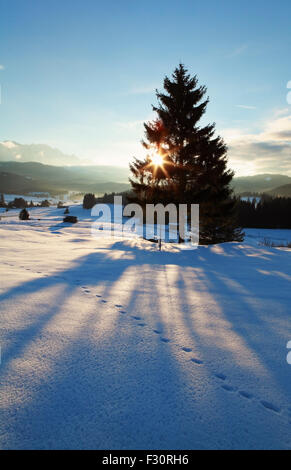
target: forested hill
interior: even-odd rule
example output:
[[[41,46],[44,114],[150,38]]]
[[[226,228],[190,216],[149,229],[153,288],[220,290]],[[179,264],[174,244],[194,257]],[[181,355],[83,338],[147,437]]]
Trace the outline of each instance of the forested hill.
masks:
[[[91,192],[100,193],[118,191],[124,191],[130,188],[128,180],[129,175],[129,171],[127,167],[118,167],[101,165],[91,166],[61,166],[47,165],[37,162],[23,162],[8,161],[4,162],[0,162],[0,192],[8,192],[18,194],[39,191],[46,191],[54,193],[71,190],[83,192]],[[245,194],[250,195],[258,193],[267,193],[276,196],[291,197],[291,177],[285,175],[275,174],[263,174],[259,175],[242,177],[235,177],[232,182],[233,187],[236,194]]]

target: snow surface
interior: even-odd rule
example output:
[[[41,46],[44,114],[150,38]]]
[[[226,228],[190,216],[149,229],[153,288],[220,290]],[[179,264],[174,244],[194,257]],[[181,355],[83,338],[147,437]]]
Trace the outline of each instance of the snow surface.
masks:
[[[290,304],[291,250],[257,246],[264,236],[291,239],[291,231],[247,230],[247,240],[242,244],[231,243],[183,251],[176,245],[163,245],[163,251],[159,252],[156,245],[143,240],[104,238],[92,239],[90,212],[75,206],[69,212],[80,217],[77,225],[62,224],[63,210],[52,208],[37,208],[30,210],[33,220],[22,222],[17,219],[18,211],[10,211],[0,222],[1,268],[0,280],[1,341],[2,359],[0,368],[1,382],[0,444],[3,449],[282,449],[291,448],[291,366],[287,362],[287,342],[291,340]]]

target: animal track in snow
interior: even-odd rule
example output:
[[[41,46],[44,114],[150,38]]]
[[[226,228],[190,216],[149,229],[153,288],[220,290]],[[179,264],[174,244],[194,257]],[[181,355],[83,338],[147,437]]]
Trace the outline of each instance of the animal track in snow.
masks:
[[[192,349],[191,348],[183,347],[182,348],[183,351],[188,353],[192,351]]]
[[[225,384],[226,385],[222,385],[222,388],[227,391],[232,392],[234,392],[236,389],[233,387],[229,385]]]
[[[264,400],[261,400],[260,402],[266,409],[271,410],[277,413],[279,413],[281,411],[279,407],[278,407],[272,403]]]
[[[191,358],[191,361],[195,363],[195,364],[199,364],[199,365],[203,364],[203,361],[196,358]]]
[[[81,286],[81,290],[82,289],[84,293],[89,294],[91,293],[90,289],[87,288],[87,286]]]
[[[272,411],[276,413],[280,413],[281,412],[281,408],[274,404],[268,401],[263,400],[259,400],[260,404],[266,408],[268,410]],[[242,390],[238,390],[238,394],[244,398],[249,399],[251,399],[255,397],[250,393]],[[237,388],[227,384],[225,384],[221,386],[224,390],[231,392],[236,392]],[[225,374],[216,374],[214,375],[222,380],[226,380],[226,376],[223,375]],[[290,415],[290,410],[289,413]]]
[[[214,375],[216,376],[216,377],[222,380],[225,380],[226,378],[226,376],[225,375],[221,373],[218,373]]]
[[[166,343],[170,342],[170,339],[163,337],[160,338],[162,342]]]
[[[245,398],[250,399],[251,399],[253,395],[247,392],[243,391],[239,391],[239,394]]]
[[[276,405],[270,402],[264,400],[260,400],[250,393],[243,390],[238,390],[237,387],[234,387],[226,383],[221,384],[221,388],[228,392],[237,392],[238,395],[248,400],[253,399],[257,401],[267,410],[272,411],[276,413],[280,413],[281,409]],[[138,321],[137,326],[143,327],[147,325],[142,321],[142,317],[134,315],[131,315],[131,318]],[[201,365],[205,362],[197,358],[193,357],[189,360],[197,365]],[[227,378],[223,373],[215,373],[214,376],[224,382]],[[168,343],[171,341],[169,338],[160,336],[160,340],[164,343]],[[187,353],[192,352],[192,349],[188,347],[182,347],[180,346],[183,351]],[[291,425],[290,416],[291,418],[291,407],[287,409],[288,421]],[[152,332],[158,335],[162,335],[162,330],[157,329],[153,329]],[[90,293],[90,290],[85,286],[81,286],[85,293]],[[113,304],[118,309],[124,307],[120,304]],[[125,314],[128,312],[124,310],[119,310],[119,314]],[[96,296],[97,298],[101,298],[103,296],[97,293]],[[107,300],[102,300],[102,303],[107,303]]]

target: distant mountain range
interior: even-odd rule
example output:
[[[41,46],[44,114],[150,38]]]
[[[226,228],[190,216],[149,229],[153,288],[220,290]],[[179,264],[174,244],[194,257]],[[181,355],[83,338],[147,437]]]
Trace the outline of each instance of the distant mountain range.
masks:
[[[283,185],[273,189],[267,192],[271,195],[274,196],[287,197],[291,197],[291,184],[286,184],[288,185]]]
[[[66,155],[60,151],[49,146],[39,144],[25,145],[10,141],[0,142],[0,193],[28,194],[32,192],[48,192],[52,194],[61,194],[68,191],[87,192],[92,192],[96,194],[125,191],[130,188],[128,179],[129,175],[129,169],[124,167],[94,165],[88,166],[80,165],[80,161],[75,155]],[[277,196],[291,197],[291,177],[279,174],[262,174],[254,176],[235,177],[231,183],[236,194],[252,196],[256,193],[266,193]]]
[[[21,144],[14,141],[2,141],[0,144],[0,192],[6,192],[18,194],[34,192],[49,192],[52,194],[60,194],[70,190],[82,192],[93,192],[97,194],[101,194],[105,192],[118,192],[127,190],[129,186],[128,178],[129,174],[128,168],[108,166],[83,166],[81,160],[74,155],[67,155],[59,150],[43,144]]]
[[[80,159],[74,155],[67,155],[55,148],[42,144],[22,144],[12,141],[2,141],[0,144],[0,161],[39,162],[45,164],[60,166],[76,164],[80,164]]]
[[[4,193],[27,194],[33,192],[48,192],[52,194],[61,194],[68,191],[87,192],[92,192],[98,194],[102,194],[105,192],[119,192],[127,190],[130,186],[128,182],[128,168],[105,166],[75,166],[65,167],[46,165],[36,162],[28,162],[24,163],[9,161],[7,162],[0,162],[0,193]]]
[[[276,196],[291,197],[291,177],[285,175],[275,174],[262,174],[258,175],[242,177],[235,177],[232,183],[235,193],[240,194],[268,193],[268,194]]]

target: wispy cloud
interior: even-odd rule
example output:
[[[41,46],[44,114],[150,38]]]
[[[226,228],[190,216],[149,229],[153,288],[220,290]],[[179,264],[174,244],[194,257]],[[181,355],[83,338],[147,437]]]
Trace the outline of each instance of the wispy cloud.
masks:
[[[247,50],[248,46],[247,44],[242,44],[242,45],[236,48],[226,56],[229,58],[231,58],[236,57],[242,54]]]
[[[133,120],[123,121],[117,121],[115,122],[116,126],[122,129],[131,131],[132,130],[138,130],[138,131],[142,130],[143,133],[143,124],[146,122],[156,119],[156,115],[154,112],[150,112],[144,119]]]
[[[258,109],[254,106],[246,105],[235,105],[240,108],[249,110],[253,110]]]
[[[4,70],[5,68],[3,64],[0,64],[0,70]]]
[[[135,120],[131,121],[117,121],[116,124],[119,128],[130,130],[138,128],[143,125],[143,123],[146,121],[142,120]]]
[[[154,94],[157,87],[156,85],[146,85],[142,86],[139,86],[133,87],[126,91],[125,94],[128,95],[133,95]]]
[[[282,108],[282,109],[275,110],[274,115],[277,117],[281,116],[285,116],[285,115],[289,114],[290,110],[287,106],[286,108]]]

